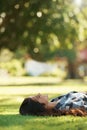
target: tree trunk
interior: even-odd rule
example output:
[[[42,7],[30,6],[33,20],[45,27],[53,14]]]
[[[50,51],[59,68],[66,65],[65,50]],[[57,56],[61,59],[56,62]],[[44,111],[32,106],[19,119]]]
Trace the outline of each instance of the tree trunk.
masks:
[[[76,72],[76,63],[72,62],[70,62],[69,61],[68,66],[69,78],[71,79],[75,79],[77,77],[76,74],[77,70]]]

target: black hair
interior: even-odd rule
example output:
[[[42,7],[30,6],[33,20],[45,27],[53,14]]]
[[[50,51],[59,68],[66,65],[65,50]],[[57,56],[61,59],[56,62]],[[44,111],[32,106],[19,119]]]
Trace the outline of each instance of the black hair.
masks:
[[[44,104],[38,102],[33,100],[30,98],[25,98],[20,107],[19,111],[21,115],[38,115],[40,113],[44,112],[45,110]]]

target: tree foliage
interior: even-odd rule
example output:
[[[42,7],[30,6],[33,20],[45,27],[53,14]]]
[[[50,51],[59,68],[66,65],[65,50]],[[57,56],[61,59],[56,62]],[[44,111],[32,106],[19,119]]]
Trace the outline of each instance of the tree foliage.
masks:
[[[57,55],[62,56],[66,56],[70,59],[74,59],[75,57],[76,42],[79,41],[84,41],[87,35],[87,27],[86,23],[87,17],[85,10],[87,10],[86,6],[83,8],[78,8],[73,4],[71,0],[66,0],[68,1],[62,0],[42,0],[44,1],[38,0],[11,0],[13,1],[5,0],[6,1],[1,0],[0,3],[0,48],[6,47],[13,51],[17,50],[18,48],[22,48],[26,50],[32,55],[39,58],[40,59],[44,59]]]

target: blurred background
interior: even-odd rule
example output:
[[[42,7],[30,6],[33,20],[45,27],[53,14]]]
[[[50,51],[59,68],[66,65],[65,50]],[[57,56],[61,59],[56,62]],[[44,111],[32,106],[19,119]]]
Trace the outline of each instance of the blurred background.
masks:
[[[87,12],[87,0],[32,0],[10,0],[12,1],[6,0],[0,0],[0,77],[19,76],[32,76],[26,71],[25,66],[26,60],[25,55],[28,54],[32,57],[31,59],[39,63],[43,64],[58,65],[54,71],[41,73],[41,74],[37,76],[56,76],[62,79],[86,79],[87,75]]]

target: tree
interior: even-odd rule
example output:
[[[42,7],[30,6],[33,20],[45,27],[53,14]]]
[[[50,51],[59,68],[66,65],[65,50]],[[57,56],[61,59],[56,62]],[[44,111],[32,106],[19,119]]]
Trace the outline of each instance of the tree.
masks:
[[[45,60],[56,55],[61,56],[66,56],[69,60],[70,64],[72,64],[75,59],[76,55],[76,42],[83,39],[80,39],[81,30],[80,30],[82,27],[83,31],[84,40],[87,35],[87,24],[84,28],[84,21],[86,24],[86,15],[85,10],[87,9],[86,7],[81,9],[81,11],[76,7],[73,4],[71,0],[66,0],[68,1],[62,0],[43,0],[45,1],[37,0],[24,0],[26,1],[20,0],[19,1],[13,0],[12,1],[6,0],[5,2],[1,0],[0,9],[0,37],[0,48],[5,47],[9,48],[10,50],[14,51],[18,48],[22,47],[28,51],[34,58],[41,60]],[[83,13],[84,11],[84,15],[83,17]]]

